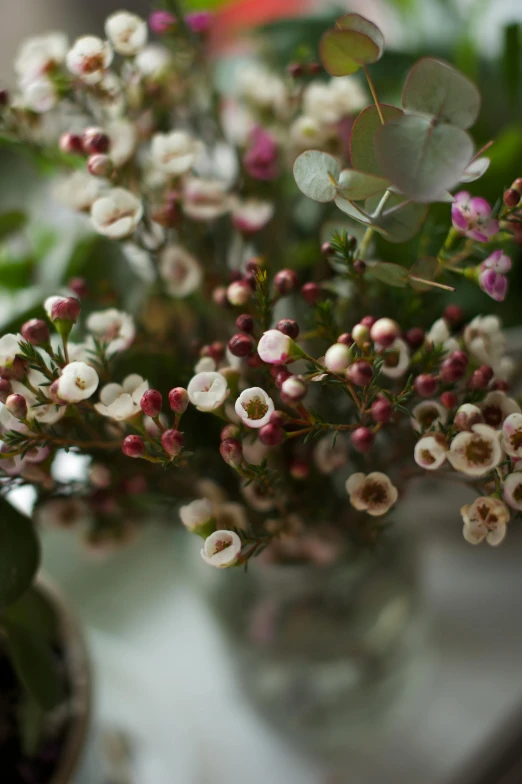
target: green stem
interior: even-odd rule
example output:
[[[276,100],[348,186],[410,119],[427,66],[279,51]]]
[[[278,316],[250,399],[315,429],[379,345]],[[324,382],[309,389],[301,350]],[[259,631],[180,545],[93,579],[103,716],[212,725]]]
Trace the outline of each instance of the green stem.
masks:
[[[370,76],[368,69],[365,64],[363,67],[366,78],[374,101],[382,126],[385,122],[382,110],[373,81]]]
[[[358,250],[358,256],[363,260],[370,242],[375,231],[373,227],[369,226],[366,230]],[[391,191],[387,190],[384,194],[375,211],[372,216],[372,220],[379,218],[383,211],[385,206],[391,195]]]

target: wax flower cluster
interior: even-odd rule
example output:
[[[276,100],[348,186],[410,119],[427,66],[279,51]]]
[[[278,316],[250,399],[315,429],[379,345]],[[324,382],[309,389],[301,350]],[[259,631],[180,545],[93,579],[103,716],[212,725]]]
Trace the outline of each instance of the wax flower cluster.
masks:
[[[87,34],[71,44],[61,33],[39,36],[23,43],[15,64],[19,91],[1,95],[0,125],[5,136],[51,158],[58,170],[53,197],[79,215],[88,229],[118,246],[133,272],[160,300],[177,326],[178,340],[162,347],[163,355],[183,358],[162,388],[151,387],[132,351],[155,351],[157,342],[142,315],[100,305],[82,277],[66,281],[61,291],[45,300],[39,315],[0,338],[1,486],[32,484],[39,492],[36,518],[64,523],[104,519],[90,543],[112,538],[106,523],[120,513],[133,517],[124,496],[138,497],[152,490],[177,502],[182,525],[203,538],[202,560],[218,568],[245,564],[256,555],[326,564],[342,556],[345,538],[364,529],[373,543],[402,492],[406,474],[436,471],[473,484],[480,496],[461,510],[467,542],[500,544],[510,521],[522,512],[522,410],[508,393],[513,367],[498,317],[482,314],[466,321],[459,305],[446,306],[435,323],[421,321],[426,309],[404,307],[471,281],[497,303],[506,298],[513,242],[520,242],[522,179],[517,177],[494,206],[460,187],[484,175],[490,161],[474,149],[468,130],[480,110],[477,88],[446,64],[424,58],[407,76],[402,108],[381,104],[367,66],[381,58],[384,42],[379,29],[355,13],[341,18],[321,40],[321,61],[292,62],[283,76],[258,63],[241,71],[229,96],[220,96],[212,85],[207,42],[213,29],[213,15],[154,12],[148,21],[122,10],[107,17],[104,38]],[[448,228],[439,250],[409,266],[379,259],[376,239],[403,244],[422,232],[432,202],[444,203]],[[53,462],[65,449],[87,454],[92,460],[88,485],[61,487],[53,477]],[[207,463],[207,432],[218,464]],[[117,491],[111,475],[111,463],[120,466]],[[440,108],[437,100],[446,89],[453,98]],[[445,153],[438,162],[440,132],[446,141]],[[163,42],[148,43],[151,31]],[[364,71],[368,87],[354,73]]]

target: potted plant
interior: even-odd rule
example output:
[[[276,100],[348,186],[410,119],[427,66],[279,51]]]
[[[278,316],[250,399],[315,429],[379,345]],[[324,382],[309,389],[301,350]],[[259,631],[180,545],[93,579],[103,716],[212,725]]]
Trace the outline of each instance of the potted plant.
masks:
[[[320,39],[320,62],[304,56],[281,75],[258,63],[238,73],[234,95],[220,96],[211,79],[213,40],[220,35],[219,15],[186,15],[173,6],[150,16],[149,27],[163,42],[149,45],[147,23],[133,14],[118,11],[107,18],[104,38],[84,35],[71,45],[60,34],[37,37],[23,45],[16,63],[20,89],[14,97],[2,92],[1,128],[4,141],[60,176],[53,193],[90,228],[56,280],[51,263],[32,308],[11,321],[0,340],[0,378],[3,494],[22,484],[35,488],[34,524],[76,527],[90,548],[106,550],[130,540],[153,513],[171,517],[173,506],[187,530],[202,538],[201,557],[206,566],[231,569],[235,588],[226,601],[234,618],[234,601],[251,597],[242,631],[247,645],[285,659],[269,694],[276,700],[287,673],[304,664],[300,679],[315,684],[328,680],[309,667],[312,650],[322,665],[349,661],[352,673],[335,692],[348,704],[353,683],[367,687],[399,640],[411,614],[412,559],[393,537],[393,511],[409,477],[433,471],[476,488],[478,498],[461,510],[465,540],[499,545],[521,508],[522,412],[508,392],[512,369],[499,319],[487,309],[505,299],[514,243],[520,241],[522,180],[516,178],[494,206],[463,189],[486,173],[489,161],[468,135],[481,107],[477,87],[447,63],[424,57],[406,75],[400,106],[383,102],[370,70],[384,53],[384,37],[376,25],[356,13],[343,16]],[[6,585],[16,577],[16,600],[30,583],[37,563],[33,530],[5,516],[2,557]],[[81,481],[59,483],[51,472],[56,456],[66,450],[90,456],[90,471]],[[462,286],[481,289],[486,315],[466,314],[451,295]],[[316,689],[312,713],[322,726],[333,691]],[[0,222],[4,234],[24,231],[24,214],[10,212]],[[237,577],[255,559],[251,587],[241,595]],[[313,644],[319,617],[329,649]],[[11,609],[5,609],[5,631],[12,634]],[[385,611],[395,622],[379,626]]]

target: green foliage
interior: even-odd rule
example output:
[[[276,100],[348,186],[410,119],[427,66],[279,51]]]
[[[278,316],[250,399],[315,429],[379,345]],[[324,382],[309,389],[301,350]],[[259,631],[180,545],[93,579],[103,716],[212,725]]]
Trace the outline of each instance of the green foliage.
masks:
[[[382,55],[384,48],[384,38],[378,27],[368,20],[357,14],[347,14],[336,21],[335,28],[326,32],[323,36],[320,43],[320,52],[321,60],[326,71],[332,76],[342,76],[355,73],[361,66],[378,61]]]
[[[340,174],[338,184],[338,191],[339,195],[348,200],[362,200],[380,193],[382,194],[390,184],[388,180],[378,176],[354,169],[344,169]]]
[[[358,116],[353,124],[350,137],[350,152],[352,167],[374,175],[382,176],[382,172],[375,153],[375,143],[376,133],[382,126],[377,107],[373,105],[363,110]],[[381,103],[381,109],[385,122],[400,116],[404,113],[397,107]]]
[[[407,201],[397,194],[392,193],[387,201],[385,211],[377,218],[372,220],[373,227],[380,233],[384,235],[389,242],[394,243],[406,242],[417,234],[425,219],[428,211],[428,205]],[[365,209],[369,212],[374,212],[377,208],[381,196],[375,196],[365,202]]]
[[[409,272],[408,269],[397,264],[387,262],[373,261],[367,261],[367,274],[379,281],[394,287],[403,287],[407,285]]]
[[[31,696],[39,706],[47,710],[54,708],[62,699],[62,693],[57,664],[53,651],[47,641],[41,638],[33,625],[24,625],[13,622],[8,617],[5,623],[8,649],[18,676]]]
[[[341,170],[339,163],[332,155],[316,150],[309,150],[299,155],[294,164],[293,171],[296,183],[302,192],[307,196],[319,202],[329,202],[335,198],[337,181]]]
[[[31,583],[38,567],[40,556],[40,546],[31,521],[14,508],[5,498],[0,497],[0,606],[12,604],[23,595]]]
[[[430,281],[434,281],[441,274],[441,267],[436,257],[428,257],[417,260],[410,269],[410,275]],[[429,290],[430,286],[411,280],[410,285],[415,289],[419,291],[424,291]]]
[[[503,69],[506,87],[510,98],[516,101],[520,94],[520,88],[522,72],[522,48],[521,43],[522,29],[522,25],[513,22],[504,29]]]
[[[18,210],[13,210],[0,215],[0,242],[4,241],[8,236],[21,230],[26,225],[27,219],[26,214]]]

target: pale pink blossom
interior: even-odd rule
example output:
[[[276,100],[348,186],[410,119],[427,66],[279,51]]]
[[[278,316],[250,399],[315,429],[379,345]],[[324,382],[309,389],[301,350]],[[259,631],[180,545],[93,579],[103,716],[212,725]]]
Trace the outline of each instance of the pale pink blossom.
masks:
[[[140,400],[149,387],[148,382],[137,374],[131,374],[126,377],[121,385],[117,383],[112,382],[104,386],[100,392],[100,402],[95,404],[95,408],[101,415],[112,419],[116,421],[123,421],[141,413]]]
[[[502,427],[502,443],[505,450],[510,456],[517,458],[522,458],[522,413],[511,413],[505,420]]]
[[[274,410],[274,403],[264,390],[258,387],[253,387],[247,389],[242,392],[236,401],[235,406],[235,411],[240,418],[248,427],[257,429],[262,427],[269,422],[270,417]]]
[[[204,546],[200,551],[202,559],[209,565],[219,568],[225,568],[234,566],[241,554],[242,545],[240,537],[234,531],[219,530],[211,534],[205,541]]]
[[[414,457],[416,464],[427,470],[436,470],[442,466],[446,460],[448,447],[443,434],[429,433],[419,439],[414,450]]]
[[[463,535],[467,542],[475,545],[480,543],[485,539],[487,543],[493,546],[499,545],[505,537],[510,516],[509,509],[502,500],[492,497],[479,497],[471,504],[462,507],[461,512],[464,522]]]
[[[351,504],[355,509],[366,512],[372,516],[379,516],[387,513],[397,500],[398,496],[398,491],[386,474],[379,472],[373,472],[367,475],[363,473],[356,473],[351,475],[346,482],[346,490],[349,495]]]
[[[498,465],[502,458],[502,449],[500,444],[499,433],[487,425],[483,424],[474,424],[470,432],[462,432],[453,438],[447,457],[454,469],[469,476],[482,476],[488,473]],[[521,416],[515,414],[511,416]]]
[[[199,372],[190,381],[187,387],[187,390],[190,402],[194,405],[201,411],[211,411],[220,407],[224,402],[229,393],[227,382],[223,375],[217,372]]]

